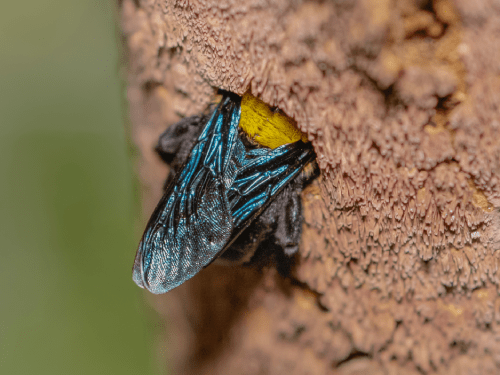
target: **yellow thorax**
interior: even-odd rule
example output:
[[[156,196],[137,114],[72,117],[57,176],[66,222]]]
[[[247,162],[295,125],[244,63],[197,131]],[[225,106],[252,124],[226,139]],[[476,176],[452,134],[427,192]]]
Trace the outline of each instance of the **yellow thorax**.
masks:
[[[291,118],[279,111],[273,112],[267,104],[250,94],[247,93],[243,95],[241,103],[241,116],[239,125],[246,134],[251,138],[261,145],[273,149],[285,144],[292,143],[301,140],[307,143],[307,136],[298,129],[295,121]]]

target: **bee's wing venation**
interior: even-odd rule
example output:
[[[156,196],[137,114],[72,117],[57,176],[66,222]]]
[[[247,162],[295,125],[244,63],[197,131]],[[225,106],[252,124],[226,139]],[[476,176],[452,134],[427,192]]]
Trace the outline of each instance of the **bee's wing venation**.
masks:
[[[235,180],[231,188],[231,210],[234,222],[235,231],[241,231],[259,214],[260,214],[289,181],[298,175],[305,165],[314,158],[314,152],[311,145],[299,141],[294,143],[281,146],[247,162],[243,167],[239,169]]]
[[[240,103],[232,97],[226,95],[205,126],[181,171],[169,187],[153,213],[139,246],[134,265],[133,278],[137,284],[157,294],[167,292],[193,276],[214,259],[228,242],[233,231],[233,219],[226,193],[227,187],[233,184],[238,168],[235,164],[239,164],[244,157],[244,148],[236,144],[239,140],[237,136],[240,113]]]

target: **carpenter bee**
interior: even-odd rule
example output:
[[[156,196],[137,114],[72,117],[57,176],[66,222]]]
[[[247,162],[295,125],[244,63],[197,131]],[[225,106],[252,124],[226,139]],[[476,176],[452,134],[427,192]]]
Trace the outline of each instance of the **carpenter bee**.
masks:
[[[192,277],[217,258],[240,263],[248,261],[262,242],[272,237],[272,241],[288,255],[296,253],[301,233],[302,215],[300,195],[307,178],[302,177],[301,170],[316,158],[312,146],[304,136],[283,113],[270,110],[268,106],[253,96],[246,94],[242,97],[221,90],[222,99],[211,115],[189,117],[170,127],[161,135],[157,150],[162,159],[173,168],[165,186],[165,192],[149,220],[138,249],[133,268],[133,279],[136,284],[156,294],[164,293],[178,286]]]

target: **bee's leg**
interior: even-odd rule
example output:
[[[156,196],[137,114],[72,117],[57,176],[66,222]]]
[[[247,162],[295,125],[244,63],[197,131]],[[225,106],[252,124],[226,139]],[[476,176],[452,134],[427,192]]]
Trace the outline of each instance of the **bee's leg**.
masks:
[[[309,167],[309,171],[303,171],[292,180],[283,190],[273,203],[280,207],[274,209],[276,213],[275,219],[277,224],[277,228],[274,234],[275,241],[283,250],[286,255],[292,255],[297,252],[302,232],[303,214],[302,201],[301,194],[305,187],[312,183],[320,174],[319,166],[314,161]]]
[[[276,229],[274,233],[275,243],[282,248],[285,254],[289,256],[295,254],[298,250],[298,246],[301,238],[303,217],[302,210],[301,193],[303,184],[301,176],[298,176],[282,191],[272,204],[277,206],[274,208],[275,214]]]
[[[206,116],[197,116],[199,115],[185,118],[167,128],[160,136],[155,150],[165,162],[175,168],[178,165],[172,165],[178,163],[180,167],[185,161],[189,155],[190,151],[195,143],[198,136],[201,133],[202,127],[206,122]]]
[[[166,188],[175,175],[180,169],[189,156],[190,152],[193,147],[207,120],[207,116],[191,116],[180,121],[168,127],[160,136],[155,150],[165,163],[171,167],[169,175],[166,180],[164,187]]]

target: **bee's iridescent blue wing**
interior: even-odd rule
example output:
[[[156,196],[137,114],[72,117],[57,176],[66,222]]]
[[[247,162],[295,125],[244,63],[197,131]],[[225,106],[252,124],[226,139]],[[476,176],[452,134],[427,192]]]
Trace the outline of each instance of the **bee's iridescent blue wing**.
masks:
[[[240,114],[240,98],[231,94],[226,94],[199,136],[188,158],[167,190],[150,218],[137,252],[133,270],[133,279],[140,286],[156,294],[164,293],[176,287],[192,277],[229,247],[234,240],[268,205],[289,181],[295,177],[314,156],[313,147],[300,141],[273,149],[260,148],[247,151],[238,133]]]
[[[254,158],[245,160],[245,164],[239,169],[228,194],[234,226],[233,233],[233,240],[259,215],[290,181],[296,177],[307,163],[314,159],[315,155],[311,144],[299,141],[294,143],[281,146],[273,150],[263,149],[254,150],[260,155]]]
[[[140,286],[156,294],[164,293],[174,288],[193,276],[214,259],[229,240],[233,230],[233,221],[226,195],[227,189],[234,181],[240,160],[244,158],[244,149],[242,145],[237,148],[238,126],[240,115],[240,107],[239,98],[225,96],[205,126],[180,173],[169,187],[150,218],[137,252],[133,270],[133,279]]]

